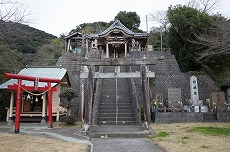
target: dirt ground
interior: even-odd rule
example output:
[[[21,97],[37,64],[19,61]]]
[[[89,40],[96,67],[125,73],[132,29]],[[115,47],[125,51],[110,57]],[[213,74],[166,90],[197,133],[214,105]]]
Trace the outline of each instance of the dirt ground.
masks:
[[[12,134],[0,133],[0,147],[1,147],[0,151],[5,152],[51,152],[82,152],[86,151],[87,147],[87,146],[88,145],[71,143],[59,140],[54,139],[46,138],[31,136],[15,134]]]
[[[169,134],[164,137],[160,137],[152,138],[152,141],[157,144],[164,149],[169,152],[215,152],[219,151],[224,152],[229,152],[230,148],[230,136],[218,135],[219,136],[208,135],[201,133],[188,131],[192,128],[195,127],[206,127],[213,126],[211,127],[229,128],[230,130],[230,123],[180,123],[176,123],[174,124],[153,124],[152,126],[153,130],[157,132],[155,133],[165,132]]]

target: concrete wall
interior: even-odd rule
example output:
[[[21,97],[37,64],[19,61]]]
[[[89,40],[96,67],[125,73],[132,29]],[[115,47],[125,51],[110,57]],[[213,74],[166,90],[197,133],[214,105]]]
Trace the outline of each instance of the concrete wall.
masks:
[[[198,122],[203,120],[203,116],[202,113],[184,113],[180,112],[176,113],[166,112],[168,113],[159,113],[155,114],[155,123],[161,124],[166,123],[172,123],[189,122]]]
[[[173,123],[190,122],[200,122],[204,121],[204,115],[207,113],[197,113],[193,112],[189,113],[178,112],[172,113],[174,112],[168,112],[166,113],[156,113],[155,116],[155,123],[160,124]],[[230,122],[230,112],[218,112],[216,115],[216,121],[223,122]]]
[[[218,112],[217,115],[217,120],[221,122],[230,122],[230,112]]]

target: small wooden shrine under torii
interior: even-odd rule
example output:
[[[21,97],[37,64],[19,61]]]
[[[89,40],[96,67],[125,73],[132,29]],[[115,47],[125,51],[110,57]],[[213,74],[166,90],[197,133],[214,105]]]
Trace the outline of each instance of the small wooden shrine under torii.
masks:
[[[53,91],[57,91],[57,89],[53,87],[51,87],[51,83],[59,83],[60,81],[60,79],[45,78],[39,77],[35,77],[23,75],[14,74],[6,73],[3,75],[7,78],[11,78],[19,80],[18,81],[18,83],[13,85],[8,85],[8,89],[17,91],[16,102],[16,107],[15,126],[15,133],[19,133],[20,131],[20,122],[21,104],[21,94],[22,90],[33,91],[39,91],[48,92],[48,103],[49,107],[48,111],[49,115],[49,125],[52,129],[53,125],[52,116],[52,93]],[[22,82],[23,80],[32,81],[34,82],[34,86],[33,87],[22,85]],[[47,86],[43,87],[38,87],[38,82],[47,82]]]
[[[0,85],[0,89],[8,89],[11,93],[9,104],[9,108],[7,108],[7,116],[6,120],[8,125],[10,125],[15,121],[15,132],[18,132],[20,126],[19,122],[40,122],[44,124],[48,119],[50,128],[53,126],[53,118],[56,118],[56,121],[59,121],[59,116],[66,113],[66,109],[59,106],[60,102],[59,91],[60,93],[61,88],[65,87],[69,87],[70,85],[69,79],[67,74],[67,70],[61,67],[27,67],[23,69],[17,74],[13,74],[7,73],[4,76],[11,79]],[[14,97],[16,91],[16,102]]]

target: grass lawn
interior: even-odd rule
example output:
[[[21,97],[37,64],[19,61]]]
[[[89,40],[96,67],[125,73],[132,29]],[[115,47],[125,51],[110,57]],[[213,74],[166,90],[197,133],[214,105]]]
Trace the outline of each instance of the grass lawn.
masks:
[[[87,147],[87,145],[83,144],[79,144],[67,142],[60,140],[53,139],[40,137],[23,135],[17,134],[12,134],[0,133],[0,147],[1,147],[0,151],[5,152],[82,152],[86,151]]]
[[[161,147],[167,151],[170,152],[182,152],[186,151],[197,152],[214,152],[218,151],[225,152],[229,152],[230,150],[230,123],[175,123],[173,124],[152,124],[152,126],[153,130],[157,133],[157,137],[150,137],[154,143],[156,143]]]

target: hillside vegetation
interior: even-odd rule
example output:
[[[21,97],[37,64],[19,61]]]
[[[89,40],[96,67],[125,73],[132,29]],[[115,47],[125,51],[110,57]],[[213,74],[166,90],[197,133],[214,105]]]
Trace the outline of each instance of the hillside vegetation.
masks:
[[[42,31],[23,24],[11,22],[0,21],[0,78],[0,83],[3,82],[3,72],[17,72],[27,65],[39,66],[54,65],[59,57],[60,57],[63,49],[64,43],[63,45],[63,40],[59,39],[55,36]]]
[[[33,28],[23,24],[11,22],[0,21],[0,84],[1,84],[8,79],[3,77],[4,72],[17,73],[23,68],[27,65],[32,66],[40,66],[55,65],[57,60],[62,54],[64,47],[63,40],[56,37],[43,31]],[[0,90],[0,120],[4,119],[6,114],[5,107],[7,107],[9,103],[5,101],[9,101],[9,92],[4,90]]]
[[[11,22],[0,21],[0,44],[5,45],[10,49],[19,51],[25,54],[26,53],[36,53],[38,48],[44,44],[47,43],[51,42],[51,39],[57,38],[56,37],[43,31],[33,28],[23,24]]]

